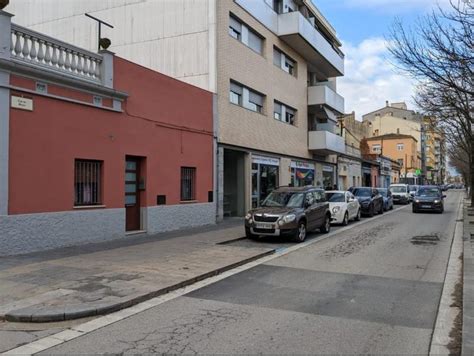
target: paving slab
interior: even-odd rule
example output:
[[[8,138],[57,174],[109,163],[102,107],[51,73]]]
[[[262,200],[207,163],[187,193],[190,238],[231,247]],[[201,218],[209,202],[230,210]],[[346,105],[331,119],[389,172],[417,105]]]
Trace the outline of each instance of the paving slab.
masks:
[[[8,284],[8,289],[0,289],[0,317],[8,321],[35,322],[53,322],[106,314],[117,311],[236,267],[274,252],[274,247],[262,246],[250,248],[225,244],[228,240],[241,239],[244,234],[242,222],[237,220],[230,223],[218,225],[211,229],[207,228],[184,231],[181,235],[174,233],[171,237],[165,234],[151,237],[147,240],[138,239],[136,244],[111,242],[108,250],[103,243],[85,248],[78,248],[76,255],[69,248],[58,251],[52,251],[49,258],[43,253],[0,259],[0,285]]]

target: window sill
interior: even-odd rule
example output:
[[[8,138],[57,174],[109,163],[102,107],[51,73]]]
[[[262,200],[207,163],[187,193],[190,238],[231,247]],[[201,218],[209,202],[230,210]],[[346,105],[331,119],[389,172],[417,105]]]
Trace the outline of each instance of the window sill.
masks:
[[[106,208],[106,205],[87,205],[85,206],[74,206],[73,209],[76,210],[81,210],[98,209],[102,209]]]
[[[242,105],[236,104],[229,101],[229,105],[230,104],[236,107],[244,109],[252,113],[253,113],[263,116],[268,116],[262,111],[263,112],[255,111],[246,107]]]
[[[199,202],[200,201],[194,200],[188,200],[186,201],[180,201],[180,204],[195,204]]]

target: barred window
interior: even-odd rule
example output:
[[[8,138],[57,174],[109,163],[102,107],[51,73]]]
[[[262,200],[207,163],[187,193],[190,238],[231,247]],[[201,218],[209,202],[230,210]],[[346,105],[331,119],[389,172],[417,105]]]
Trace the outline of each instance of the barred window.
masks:
[[[100,205],[102,203],[101,192],[102,187],[101,186],[102,161],[84,160],[75,159],[75,178],[74,183],[75,191],[75,195],[74,206]]]
[[[195,196],[196,187],[195,189],[196,183],[196,168],[192,167],[181,167],[181,201],[189,201],[196,200],[196,194]]]

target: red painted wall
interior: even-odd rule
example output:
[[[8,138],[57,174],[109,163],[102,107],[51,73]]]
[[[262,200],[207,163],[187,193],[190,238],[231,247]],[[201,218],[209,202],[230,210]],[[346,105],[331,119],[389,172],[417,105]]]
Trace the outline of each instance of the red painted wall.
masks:
[[[212,94],[119,58],[114,59],[114,88],[129,93],[129,98],[122,104],[123,114],[33,94],[12,91],[12,95],[24,95],[34,99],[34,112],[10,109],[10,152],[9,171],[10,185],[9,214],[63,211],[74,209],[74,160],[78,158],[86,159],[103,160],[103,203],[108,208],[124,208],[124,179],[125,155],[145,156],[146,186],[141,206],[156,206],[156,195],[167,195],[167,204],[180,204],[180,166],[197,167],[196,197],[198,202],[208,202],[208,191],[213,190],[213,177]],[[48,92],[93,103],[91,95],[49,84]],[[12,75],[10,84],[24,88],[34,89],[34,81]]]

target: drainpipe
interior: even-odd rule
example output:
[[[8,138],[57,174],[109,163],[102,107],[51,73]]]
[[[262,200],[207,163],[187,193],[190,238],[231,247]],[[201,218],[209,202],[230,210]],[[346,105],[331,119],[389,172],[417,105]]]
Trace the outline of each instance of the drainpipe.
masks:
[[[6,88],[10,85],[10,75],[8,72],[0,70],[0,215],[8,215],[9,189],[9,134],[10,112],[10,90]],[[10,61],[11,41],[11,19],[13,15],[7,12],[0,10],[0,59]]]

